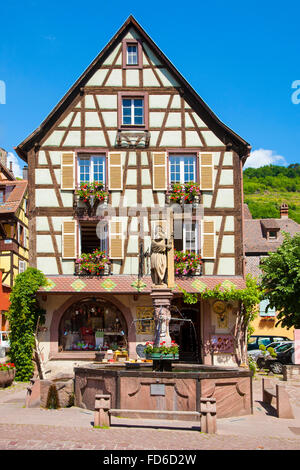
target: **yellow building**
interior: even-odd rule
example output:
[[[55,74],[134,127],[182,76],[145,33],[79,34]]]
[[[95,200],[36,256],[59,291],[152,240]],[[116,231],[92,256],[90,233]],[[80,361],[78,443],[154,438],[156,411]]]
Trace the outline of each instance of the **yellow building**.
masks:
[[[244,240],[245,246],[246,268],[246,273],[249,273],[258,278],[261,276],[260,263],[268,254],[277,250],[281,245],[283,241],[283,232],[287,232],[292,236],[300,232],[300,225],[296,222],[288,217],[288,208],[287,204],[282,204],[280,208],[280,217],[267,219],[253,219],[246,203],[244,206],[244,231],[245,235]],[[254,328],[254,335],[284,336],[294,340],[294,328],[287,329],[280,326],[275,326],[277,322],[277,315],[275,309],[268,308],[269,300],[263,300],[259,306],[259,311],[258,315],[251,324]]]
[[[0,149],[0,269],[2,273],[2,283],[5,290],[9,292],[13,286],[15,277],[26,269],[28,264],[28,248],[29,250],[28,237],[27,206],[27,180],[16,180],[11,168],[7,169],[7,153],[2,149]],[[7,328],[5,317],[0,311],[0,330],[3,331]]]

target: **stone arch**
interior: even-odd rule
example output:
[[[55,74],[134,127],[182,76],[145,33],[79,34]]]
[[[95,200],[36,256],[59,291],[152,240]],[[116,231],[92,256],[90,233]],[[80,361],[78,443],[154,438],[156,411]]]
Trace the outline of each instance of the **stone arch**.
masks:
[[[127,325],[128,336],[129,354],[131,355],[135,353],[134,346],[132,343],[136,340],[135,335],[135,325],[133,322],[133,318],[130,309],[112,295],[108,294],[103,295],[95,293],[85,293],[81,294],[72,294],[58,309],[53,312],[52,318],[50,326],[50,354],[58,354],[59,332],[59,328],[60,322],[64,314],[71,305],[87,298],[104,299],[112,303],[116,307],[118,308],[123,315]]]

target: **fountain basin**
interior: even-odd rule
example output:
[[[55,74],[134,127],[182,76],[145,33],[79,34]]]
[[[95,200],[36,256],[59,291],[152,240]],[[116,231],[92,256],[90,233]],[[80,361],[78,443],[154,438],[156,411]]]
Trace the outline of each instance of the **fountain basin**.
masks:
[[[212,397],[216,398],[218,418],[247,415],[252,413],[252,371],[240,368],[225,368],[214,366],[181,363],[173,364],[172,370],[168,372],[162,372],[152,371],[152,363],[141,363],[134,369],[123,364],[102,364],[93,363],[74,368],[75,376],[75,405],[90,410],[94,410],[95,400],[95,395],[101,393],[111,395],[111,408],[118,409],[136,410],[187,411],[199,411],[201,397]],[[123,416],[121,410],[119,416]]]

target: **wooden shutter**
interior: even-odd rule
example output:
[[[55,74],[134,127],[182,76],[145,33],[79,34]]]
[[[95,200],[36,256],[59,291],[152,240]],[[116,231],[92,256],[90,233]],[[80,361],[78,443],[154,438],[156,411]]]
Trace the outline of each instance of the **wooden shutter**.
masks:
[[[66,190],[74,190],[75,188],[75,155],[72,151],[67,153],[62,153],[61,160],[61,189]]]
[[[77,237],[76,236],[76,232],[77,226],[76,221],[72,220],[65,220],[67,221],[63,221],[62,228],[62,258],[65,259],[72,259],[76,258],[76,241]]]
[[[123,259],[124,255],[124,247],[123,226],[122,221],[109,221],[109,258],[112,259]]]
[[[202,231],[201,229],[202,237],[201,235],[202,243],[202,247],[201,254],[202,258],[207,259],[214,259],[215,257],[215,226],[214,221],[207,221],[203,220],[202,223]]]
[[[209,191],[214,189],[214,161],[213,154],[211,153],[200,153],[199,156],[199,160],[200,166],[199,164],[200,172],[200,189],[206,191],[204,190]]]
[[[122,161],[122,157],[121,153],[109,153],[108,158],[108,178],[109,190],[122,190],[123,188],[123,180]]]
[[[152,163],[153,167],[153,190],[166,190],[167,188],[167,162],[166,153],[164,152],[154,152],[153,155],[153,159]]]

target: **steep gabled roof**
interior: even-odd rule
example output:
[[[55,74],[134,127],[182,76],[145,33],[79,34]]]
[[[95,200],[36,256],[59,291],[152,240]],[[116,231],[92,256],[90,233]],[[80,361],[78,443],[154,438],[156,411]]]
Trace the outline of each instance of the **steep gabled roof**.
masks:
[[[229,145],[238,153],[241,158],[246,159],[250,152],[251,146],[243,139],[228,127],[218,118],[179,72],[148,35],[139,24],[132,15],[131,15],[114,36],[89,66],[36,130],[15,148],[18,155],[25,161],[27,161],[27,153],[36,144],[38,144],[43,137],[73,100],[80,93],[80,89],[84,87],[87,82],[103,62],[116,45],[126,34],[132,26],[137,30],[141,37],[158,57],[179,83],[181,92],[186,100],[195,111],[199,114],[201,118],[225,145]]]

